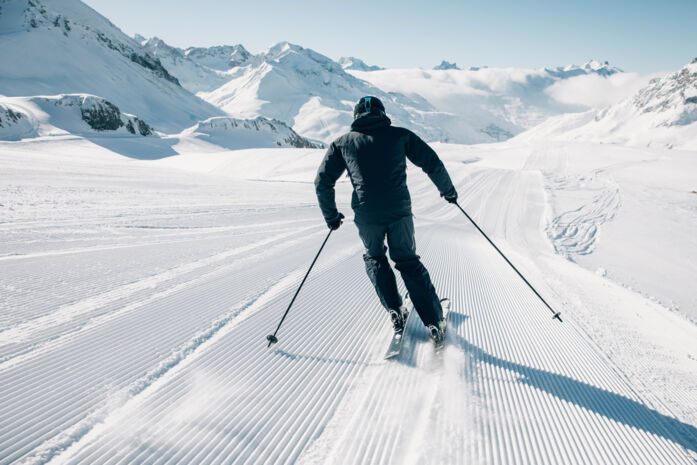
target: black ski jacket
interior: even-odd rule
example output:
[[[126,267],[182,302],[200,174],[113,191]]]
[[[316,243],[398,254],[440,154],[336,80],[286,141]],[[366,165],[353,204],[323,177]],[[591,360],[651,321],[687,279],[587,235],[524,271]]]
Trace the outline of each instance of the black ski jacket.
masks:
[[[353,122],[350,132],[336,139],[330,146],[318,170],[315,182],[316,193],[325,221],[330,223],[339,217],[335,201],[335,183],[346,169],[354,189],[351,204],[357,222],[371,224],[389,224],[405,216],[411,215],[411,201],[406,181],[406,158],[422,169],[437,187],[442,196],[456,195],[456,191],[442,162],[434,151],[421,139],[408,129],[391,126],[391,122],[384,112],[365,114]]]

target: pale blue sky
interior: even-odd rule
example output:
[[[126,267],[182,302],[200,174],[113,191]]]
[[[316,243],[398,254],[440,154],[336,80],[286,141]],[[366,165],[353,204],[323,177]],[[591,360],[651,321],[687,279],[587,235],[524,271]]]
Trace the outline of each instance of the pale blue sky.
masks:
[[[155,35],[176,46],[204,46],[241,43],[252,52],[260,52],[277,42],[286,40],[317,51],[335,59],[341,56],[355,56],[384,67],[432,67],[444,59],[457,62],[460,67],[487,65],[491,66],[540,67],[582,63],[590,59],[607,60],[624,70],[644,73],[677,69],[697,56],[697,0],[590,0],[480,1],[458,0],[401,1],[359,0],[336,2],[328,0],[287,1],[255,0],[238,1],[204,0],[85,0],[93,7],[130,35],[137,32],[147,37]]]

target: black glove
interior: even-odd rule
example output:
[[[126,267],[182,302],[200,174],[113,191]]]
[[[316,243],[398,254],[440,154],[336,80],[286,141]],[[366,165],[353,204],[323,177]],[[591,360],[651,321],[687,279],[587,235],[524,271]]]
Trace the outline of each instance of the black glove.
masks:
[[[335,219],[330,222],[327,223],[327,226],[332,230],[336,230],[341,226],[342,222],[342,221],[345,217],[342,213],[338,213],[338,215]]]
[[[457,192],[453,192],[452,194],[445,195],[443,196],[446,201],[452,204],[453,204],[457,202],[458,196]]]

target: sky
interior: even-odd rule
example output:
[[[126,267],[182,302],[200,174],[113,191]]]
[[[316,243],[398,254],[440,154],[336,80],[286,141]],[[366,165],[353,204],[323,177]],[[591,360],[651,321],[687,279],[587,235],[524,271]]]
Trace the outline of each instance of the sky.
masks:
[[[697,0],[575,0],[500,1],[440,0],[419,1],[359,0],[339,2],[328,0],[277,1],[265,0],[145,0],[85,0],[88,4],[130,35],[138,33],[146,37],[156,36],[177,47],[219,45],[240,43],[255,54],[280,41],[289,41],[336,59],[342,56],[355,56],[369,63],[390,68],[430,68],[445,60],[456,62],[460,67],[483,66],[535,68],[583,63],[591,59],[606,61],[624,70],[645,73],[673,70],[681,67],[697,55]]]

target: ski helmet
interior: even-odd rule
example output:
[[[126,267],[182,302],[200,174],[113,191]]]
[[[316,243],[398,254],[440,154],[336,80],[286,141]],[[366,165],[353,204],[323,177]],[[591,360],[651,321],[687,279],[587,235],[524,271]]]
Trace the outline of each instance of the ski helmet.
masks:
[[[379,98],[372,96],[365,96],[360,99],[354,108],[354,120],[366,114],[379,114],[385,112],[385,108],[383,104]]]

